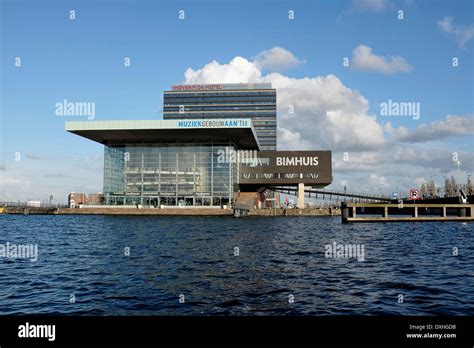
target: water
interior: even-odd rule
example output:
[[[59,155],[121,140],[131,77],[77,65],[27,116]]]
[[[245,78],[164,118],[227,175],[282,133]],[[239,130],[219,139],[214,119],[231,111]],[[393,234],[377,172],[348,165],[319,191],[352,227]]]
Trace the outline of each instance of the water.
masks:
[[[340,224],[340,217],[283,217],[277,218],[181,217],[66,216],[2,215],[0,219],[0,243],[38,244],[39,260],[0,258],[0,314],[131,315],[398,315],[474,315],[474,224],[451,222],[440,223]],[[366,260],[325,258],[325,245],[335,242],[345,244],[363,244]],[[453,247],[459,248],[459,256],[453,256]],[[126,247],[130,247],[130,256],[123,255]],[[184,295],[184,304],[178,302],[180,294]],[[71,294],[75,296],[76,303],[70,303]],[[399,294],[403,295],[403,303],[398,303]],[[233,254],[239,248],[239,257]]]

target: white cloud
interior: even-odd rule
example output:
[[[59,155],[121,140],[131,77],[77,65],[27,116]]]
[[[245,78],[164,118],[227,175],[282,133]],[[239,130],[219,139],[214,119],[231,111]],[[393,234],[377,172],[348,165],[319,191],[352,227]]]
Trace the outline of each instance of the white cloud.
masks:
[[[388,122],[384,124],[384,129],[387,133],[391,135],[396,139],[397,139],[400,137],[406,136],[409,132],[409,129],[405,127],[401,126],[397,128],[393,127],[391,123],[392,122]]]
[[[283,48],[279,47],[274,47],[270,49],[262,51],[258,53],[254,60],[255,65],[260,69],[276,70],[280,70],[289,68],[300,64],[302,62],[289,51]]]
[[[66,202],[68,193],[73,191],[88,193],[102,191],[102,178],[100,174],[103,172],[103,154],[99,153],[94,153],[84,157],[55,157],[54,160],[46,161],[29,160],[15,161],[12,160],[4,165],[0,171],[0,201],[16,201],[41,200],[48,199],[51,194],[54,198],[54,202]],[[43,159],[45,156],[32,155],[30,157]]]
[[[297,145],[306,148],[350,149],[355,150],[371,148],[376,148],[384,143],[383,129],[376,121],[374,116],[368,115],[368,101],[357,91],[347,87],[335,75],[299,78],[293,78],[277,73],[262,75],[259,65],[241,57],[236,57],[227,64],[221,64],[214,61],[197,70],[187,69],[185,75],[185,83],[189,83],[262,82],[270,82],[277,91],[277,103],[280,144],[293,148]],[[294,108],[294,114],[290,115],[288,111],[291,104]]]
[[[388,187],[389,185],[386,178],[382,176],[380,176],[374,173],[371,173],[368,178],[370,182],[374,184],[376,186],[374,187],[383,188]]]
[[[439,28],[444,32],[454,36],[455,39],[458,43],[461,48],[465,47],[465,44],[469,42],[474,36],[474,25],[466,26],[460,25],[455,27],[452,22],[454,17],[447,16],[437,22]]]
[[[386,10],[389,6],[390,4],[388,0],[353,0],[352,3],[353,8],[358,11],[363,11],[380,12]]]
[[[432,145],[428,146],[424,144],[403,144],[391,143],[377,150],[364,151],[356,153],[349,151],[349,157],[344,156],[343,152],[334,151],[332,155],[334,183],[328,188],[335,189],[343,189],[343,180],[350,192],[370,192],[376,187],[380,187],[383,192],[399,191],[406,196],[410,188],[419,188],[422,182],[433,177],[438,186],[443,186],[444,181],[443,177],[454,175],[457,179],[457,171],[452,160],[452,149],[442,144],[437,148]],[[460,150],[458,155],[463,163],[461,170],[461,182],[466,183],[467,175],[474,170],[474,153]]]
[[[461,116],[453,115],[447,115],[444,120],[434,121],[427,124],[422,124],[413,130],[403,127],[397,128],[393,128],[389,122],[385,126],[386,131],[396,138],[396,140],[403,142],[423,142],[442,139],[450,136],[461,135],[466,135],[470,134],[474,136],[474,115]]]
[[[363,191],[375,184],[386,192],[395,189],[399,178],[403,178],[399,188],[407,192],[410,187],[419,187],[413,179],[437,173],[439,182],[445,171],[452,167],[452,150],[442,145],[437,149],[430,144],[428,148],[422,143],[401,143],[398,139],[408,138],[411,133],[419,131],[402,127],[396,128],[389,123],[382,125],[368,112],[369,106],[368,100],[356,90],[350,88],[334,75],[293,78],[277,72],[266,74],[262,73],[262,69],[256,63],[241,57],[236,57],[229,62],[221,64],[215,61],[195,70],[187,69],[184,83],[257,82],[269,82],[277,89],[278,131],[278,144],[280,150],[327,149],[333,151],[333,167],[335,178],[334,187],[347,184],[349,191]],[[460,150],[460,155],[467,171],[473,169],[467,163],[474,163],[474,156]],[[394,142],[385,139],[385,133],[392,134]],[[343,152],[349,152],[349,161],[343,161]],[[294,106],[294,114],[289,113],[289,105]]]
[[[389,75],[400,72],[409,72],[413,70],[413,67],[407,62],[405,58],[398,56],[390,57],[392,56],[387,57],[376,55],[372,52],[372,48],[365,45],[359,45],[352,51],[352,58],[349,66],[354,69],[378,72]]]
[[[18,171],[12,171],[2,170],[0,173],[0,196],[2,201],[18,201],[18,199],[27,200],[35,197],[31,197],[32,191],[33,186],[28,174]]]
[[[421,186],[421,184],[426,183],[428,180],[427,179],[423,177],[418,177],[420,178],[417,178],[413,181],[415,182],[417,186]]]
[[[383,130],[374,117],[367,114],[368,108],[368,101],[360,93],[345,86],[337,77],[333,75],[296,79],[274,73],[262,77],[263,81],[272,83],[273,88],[277,88],[278,94],[279,126],[298,134],[302,139],[316,148],[346,149],[350,148],[355,150],[377,147],[384,143]],[[294,106],[294,114],[289,114],[289,106]]]
[[[44,161],[50,160],[54,160],[54,158],[50,156],[46,155],[32,153],[28,153],[24,156],[28,159],[33,160],[46,160]]]
[[[350,171],[371,169],[374,165],[378,165],[384,160],[374,151],[364,151],[353,153],[351,151],[347,151],[343,153],[334,153],[332,160],[334,169]]]
[[[257,67],[255,63],[251,62],[244,58],[237,56],[231,60],[228,64],[221,64],[214,60],[200,69],[196,70],[189,68],[186,70],[185,75],[186,83],[192,84],[215,83],[213,82],[226,83],[245,83],[251,81],[258,81],[261,77],[261,72]]]
[[[312,144],[302,139],[300,133],[291,131],[285,128],[279,127],[277,136],[278,140],[278,144],[280,148],[290,150],[310,150],[312,146],[310,145]]]

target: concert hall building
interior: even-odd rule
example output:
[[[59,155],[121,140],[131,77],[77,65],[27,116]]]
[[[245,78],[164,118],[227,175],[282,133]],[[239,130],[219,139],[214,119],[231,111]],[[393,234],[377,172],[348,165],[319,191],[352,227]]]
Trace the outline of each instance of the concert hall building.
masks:
[[[104,182],[103,192],[105,205],[133,205],[173,207],[211,207],[234,206],[241,192],[261,192],[268,188],[298,186],[300,198],[303,194],[304,186],[323,187],[332,182],[331,151],[276,151],[276,91],[268,84],[226,84],[222,85],[190,85],[174,86],[172,91],[165,92],[164,103],[164,120],[75,121],[66,123],[65,127],[67,131],[104,145]]]

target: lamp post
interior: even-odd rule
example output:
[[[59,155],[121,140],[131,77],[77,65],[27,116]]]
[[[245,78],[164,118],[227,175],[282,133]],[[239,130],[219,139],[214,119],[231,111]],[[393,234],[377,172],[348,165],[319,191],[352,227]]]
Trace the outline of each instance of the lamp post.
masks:
[[[462,163],[461,162],[458,158],[455,162],[456,167],[457,165],[458,173],[458,194],[459,198],[461,194],[460,191],[460,186],[461,188],[460,181],[460,167]]]

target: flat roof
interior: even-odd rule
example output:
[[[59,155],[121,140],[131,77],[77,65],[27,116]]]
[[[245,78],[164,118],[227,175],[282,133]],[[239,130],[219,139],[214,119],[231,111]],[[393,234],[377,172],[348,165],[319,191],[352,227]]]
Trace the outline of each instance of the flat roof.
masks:
[[[175,85],[172,86],[172,91],[165,91],[165,93],[169,92],[186,91],[208,91],[231,90],[244,90],[267,89],[272,89],[271,83],[221,83],[219,84],[197,84]]]
[[[166,120],[128,120],[94,121],[71,121],[65,123],[65,130],[72,133],[105,145],[112,143],[126,142],[135,143],[146,142],[144,143],[163,142],[197,142],[214,140],[215,141],[225,141],[232,140],[240,149],[252,149],[259,150],[260,146],[251,119],[245,118],[240,119],[232,118],[226,119],[188,119]]]

